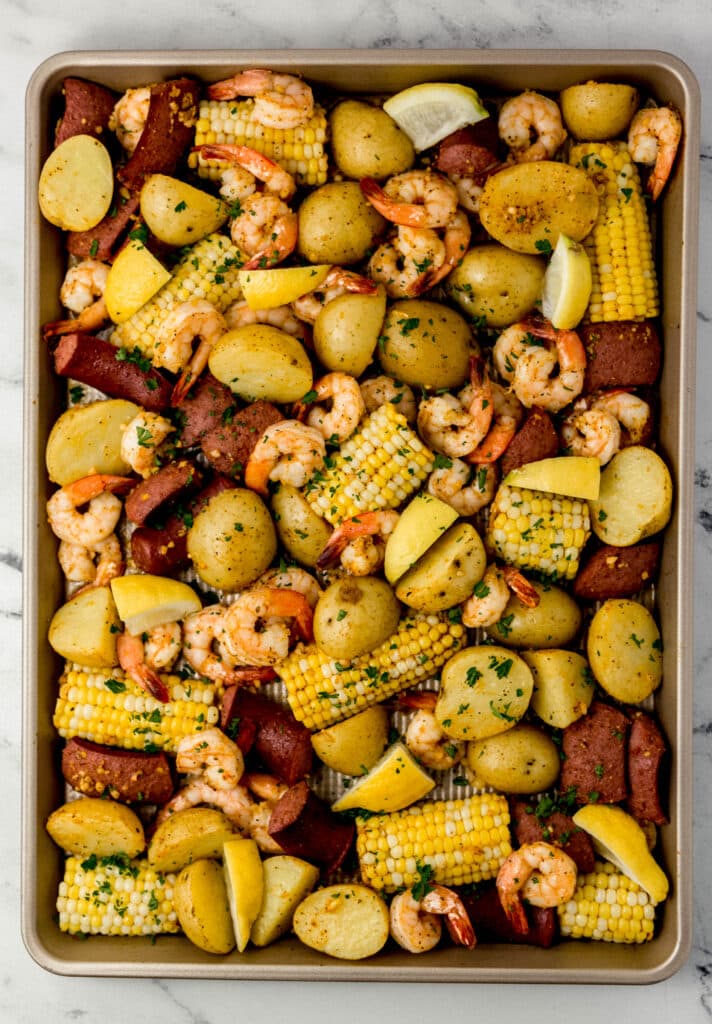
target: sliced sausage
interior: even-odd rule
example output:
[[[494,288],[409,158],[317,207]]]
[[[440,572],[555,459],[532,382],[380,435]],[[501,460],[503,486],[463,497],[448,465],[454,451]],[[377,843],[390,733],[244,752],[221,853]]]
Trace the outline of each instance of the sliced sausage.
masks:
[[[114,255],[125,235],[138,221],[139,205],[139,193],[130,194],[121,187],[117,187],[110,210],[98,224],[88,230],[69,232],[66,237],[66,243],[69,254],[82,258],[95,258],[99,260],[108,260]]]
[[[123,803],[140,803],[163,804],[173,795],[174,787],[169,760],[164,752],[148,753],[127,750],[100,745],[83,739],[74,738],[69,740],[62,751],[61,770],[66,781],[74,789],[86,795],[100,797],[106,795]]]
[[[146,122],[136,147],[128,162],[116,172],[118,179],[132,191],[140,189],[146,177],[154,173],[172,174],[186,149],[191,143],[198,110],[199,88],[196,82],[187,78],[179,78],[151,86],[151,97]]]
[[[629,597],[637,593],[656,576],[660,558],[661,546],[659,541],[650,541],[624,548],[606,545],[593,552],[580,569],[574,581],[573,588],[575,595],[580,598],[591,601]]]
[[[107,133],[109,122],[117,97],[111,90],[97,83],[74,77],[69,77],[63,80],[62,91],[64,99],[64,112],[56,127],[55,136],[55,147],[70,137],[81,134],[93,135],[100,138]]]
[[[136,403],[149,411],[160,412],[170,406],[172,383],[156,369],[151,366],[146,367],[134,360],[121,358],[126,353],[109,342],[89,334],[76,332],[60,337],[53,350],[54,369],[59,375],[71,378],[99,390],[113,398],[123,398]]]
[[[636,711],[633,716],[628,745],[628,775],[630,790],[627,803],[627,807],[632,816],[641,822],[651,822],[656,825],[667,824],[668,819],[663,809],[661,799],[661,777],[667,760],[668,748],[664,737],[658,726],[652,717],[641,711]]]
[[[476,176],[482,174],[495,167],[498,162],[497,152],[499,144],[496,119],[489,116],[473,125],[466,126],[452,133],[442,140],[438,147],[434,165],[442,173],[469,176]]]
[[[656,382],[661,368],[662,350],[657,330],[652,321],[615,321],[617,322],[583,324],[577,329],[585,348],[587,361],[584,384],[584,393],[604,388],[624,388],[649,386]]]
[[[535,407],[529,413],[522,426],[515,435],[501,458],[501,468],[503,477],[513,470],[530,462],[556,456],[559,450],[559,440],[552,419],[545,410]]]
[[[464,894],[462,899],[475,931],[478,941],[488,941],[526,944],[549,948],[559,936],[558,916],[555,908],[539,908],[525,904],[525,911],[529,925],[528,931],[522,934],[513,927],[502,908],[498,893],[494,886],[487,886],[477,890],[476,894]]]
[[[180,438],[182,445],[186,448],[194,447],[200,443],[204,435],[213,429],[230,423],[238,410],[235,397],[229,388],[208,373],[199,378],[188,394],[177,406],[181,423],[180,428]]]
[[[336,870],[347,855],[355,836],[355,823],[343,819],[331,812],[328,806],[318,798],[303,780],[288,789],[278,802],[271,815],[268,830],[270,835],[285,853],[302,858],[319,865],[328,873]]]
[[[221,703],[221,726],[230,736],[236,731],[236,741],[243,752],[253,749],[268,771],[290,786],[302,779],[312,770],[313,753],[310,730],[296,720],[289,709],[261,695],[237,686],[232,686],[226,690]]]
[[[149,517],[163,506],[188,490],[195,490],[202,482],[202,473],[189,460],[183,459],[165,465],[153,475],[142,481],[128,494],[125,504],[126,515],[131,522],[140,526],[144,525]]]
[[[234,415],[230,420],[215,427],[203,435],[201,442],[201,448],[204,454],[216,471],[232,476],[237,476],[242,472],[256,444],[266,427],[279,421],[283,418],[278,409],[268,401],[260,400],[246,407]]]
[[[571,817],[563,811],[554,809],[547,813],[545,801],[528,800],[513,797],[510,801],[510,812],[513,832],[518,844],[522,845],[542,841],[561,847],[575,862],[580,873],[593,871],[595,860],[595,852],[590,837],[575,825]]]
[[[626,743],[630,722],[626,715],[618,709],[595,700],[587,714],[563,730],[562,743],[563,758],[560,779],[561,792],[573,791],[577,804],[598,803],[618,803],[626,798],[628,791],[626,777]]]

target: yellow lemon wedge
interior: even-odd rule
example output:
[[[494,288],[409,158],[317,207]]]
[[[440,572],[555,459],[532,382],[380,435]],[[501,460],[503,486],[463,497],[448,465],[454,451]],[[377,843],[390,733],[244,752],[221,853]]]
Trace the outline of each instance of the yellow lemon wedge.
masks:
[[[600,466],[596,457],[578,456],[562,456],[535,461],[511,471],[503,481],[507,485],[552,493],[564,496],[588,500],[595,500],[599,497],[600,479]]]
[[[171,275],[139,239],[133,239],[119,252],[108,272],[104,295],[108,314],[113,322],[119,324],[125,322],[170,280]]]
[[[416,496],[403,511],[386,543],[384,569],[386,577],[391,585],[398,581],[458,518],[458,513],[449,505],[437,498],[428,494],[422,493]]]
[[[321,286],[332,265],[317,264],[310,266],[285,268],[247,270],[239,271],[238,278],[245,300],[251,310],[269,309],[289,303]]]
[[[248,838],[227,841],[223,847],[223,864],[230,911],[238,951],[243,952],[248,943],[252,926],[259,914],[262,906],[264,887],[263,867],[256,841]]]
[[[359,808],[375,812],[385,812],[401,810],[421,799],[435,787],[435,781],[424,772],[402,742],[395,742],[371,770],[352,785],[332,806],[333,811],[341,811]]]
[[[649,851],[644,832],[633,817],[617,806],[589,804],[583,807],[573,815],[574,824],[589,834],[598,853],[644,889],[656,904],[666,900],[669,888],[668,879]]]
[[[542,300],[542,311],[545,318],[549,320],[556,329],[567,330],[573,329],[582,319],[587,308],[592,288],[592,277],[590,260],[582,244],[563,234],[560,234],[544,276]]]
[[[200,610],[202,606],[200,599],[193,589],[186,583],[166,577],[148,574],[133,574],[117,577],[111,581],[111,589],[118,613],[130,635],[138,635],[164,623],[177,621],[192,613]]]
[[[453,132],[467,125],[474,124],[489,116],[476,91],[469,87],[454,83],[422,83],[408,88],[392,96],[384,103],[383,108],[411,140],[416,151],[422,151],[436,144]]]

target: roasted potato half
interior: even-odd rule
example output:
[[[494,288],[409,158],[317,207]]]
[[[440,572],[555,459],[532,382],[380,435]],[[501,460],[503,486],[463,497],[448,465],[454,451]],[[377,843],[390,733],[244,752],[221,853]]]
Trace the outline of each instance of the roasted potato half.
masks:
[[[178,875],[174,889],[174,906],[182,930],[194,945],[211,954],[227,954],[235,947],[235,939],[223,870],[218,860],[202,858],[185,866]]]
[[[318,951],[339,959],[356,960],[375,955],[386,943],[389,933],[389,919],[387,904],[375,891],[365,886],[356,884],[330,885],[310,894],[297,906],[293,921],[293,928],[298,938],[306,945]]]
[[[451,526],[426,552],[399,580],[396,587],[396,595],[404,604],[419,611],[433,613],[457,606],[471,595],[474,587],[484,574],[487,561],[484,545],[475,528],[468,522],[460,521]]]
[[[604,602],[592,619],[587,636],[587,652],[592,671],[598,684],[615,699],[630,704],[637,704],[649,697],[661,682],[662,672],[662,648],[659,630],[651,613],[639,602],[626,599],[611,599]]]
[[[442,670],[441,683],[435,711],[436,718],[445,733],[455,739],[466,740],[483,739],[509,730],[521,719],[528,707],[533,689],[532,673],[522,658],[510,650],[494,645],[481,645],[461,650],[448,661]]]
[[[156,829],[150,841],[147,854],[149,863],[155,870],[163,872],[178,872],[185,866],[201,858],[219,858],[222,854],[223,844],[235,837],[235,827],[221,811],[206,807],[190,807],[176,812],[165,819]]]
[[[85,857],[92,855],[103,857],[124,854],[131,858],[138,856],[144,849],[146,844],[143,826],[135,812],[125,805],[108,799],[88,797],[84,797],[64,803],[50,815],[46,827],[50,836],[65,852]]]
[[[604,543],[620,547],[633,545],[659,532],[668,523],[672,509],[673,487],[670,473],[664,461],[657,453],[646,447],[634,445],[617,452],[602,472],[598,499],[589,503],[593,531]]]

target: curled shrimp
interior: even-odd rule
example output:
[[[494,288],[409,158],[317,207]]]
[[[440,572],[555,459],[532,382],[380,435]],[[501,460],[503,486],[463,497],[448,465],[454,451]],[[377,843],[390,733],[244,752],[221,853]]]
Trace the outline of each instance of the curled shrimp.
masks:
[[[472,356],[470,372],[470,384],[456,396],[449,393],[428,397],[421,402],[418,410],[417,423],[418,431],[428,446],[443,454],[452,458],[462,457],[474,451],[488,433],[491,424],[493,412],[492,387],[482,360]]]
[[[451,223],[457,211],[458,199],[456,187],[444,176],[427,169],[407,171],[391,177],[382,188],[373,178],[365,178],[360,181],[361,190],[368,201],[388,220],[396,224],[416,228],[442,228]]]
[[[457,266],[466,252],[471,236],[471,228],[466,214],[458,210],[442,232],[442,238],[436,229],[399,226],[395,234],[376,249],[369,262],[369,274],[386,288],[387,293],[391,298],[414,297],[435,286]]]
[[[244,264],[244,269],[268,268],[277,265],[289,256],[297,244],[298,228],[297,214],[275,195],[264,193],[256,193],[240,204],[239,211],[232,221],[230,231],[232,240],[241,251],[249,257]]]
[[[256,150],[244,145],[212,144],[205,144],[197,148],[199,153],[199,161],[219,160],[240,167],[263,184],[266,191],[284,200],[290,199],[296,191],[296,180],[278,163]],[[248,197],[243,193],[234,198],[242,199]]]
[[[536,842],[523,845],[509,855],[500,868],[496,880],[496,886],[502,907],[515,930],[521,934],[527,934],[528,926],[523,900],[537,907],[556,907],[568,901],[575,891],[577,876],[576,862],[560,848],[545,842]]]
[[[239,327],[258,323],[265,324],[275,327],[296,338],[308,348],[312,348],[312,339],[310,327],[294,313],[290,305],[282,305],[268,309],[252,310],[245,300],[237,300],[231,304],[223,314],[229,331]]]
[[[70,318],[57,320],[43,325],[42,332],[44,340],[76,331],[92,332],[101,328],[108,318],[108,314],[104,298],[104,293],[109,268],[107,264],[95,259],[84,259],[67,270],[60,289],[60,301],[65,308],[76,315]]]
[[[325,441],[320,431],[295,419],[281,421],[267,427],[255,446],[246,464],[244,478],[246,486],[267,496],[269,480],[289,484],[297,488],[303,487],[314,472],[323,468],[326,452]]]
[[[636,444],[641,443],[645,438],[650,428],[651,420],[651,409],[649,404],[638,396],[620,389],[617,389],[595,395],[591,402],[591,409],[604,411],[614,417],[627,434],[628,443]]]
[[[389,911],[390,933],[394,940],[405,950],[412,953],[426,952],[434,948],[442,937],[441,918],[444,918],[449,934],[455,943],[470,949],[476,946],[476,936],[467,912],[459,896],[454,891],[439,884],[430,885],[429,891],[418,900],[410,889],[398,894],[392,900]]]
[[[222,642],[230,655],[243,663],[258,666],[272,666],[282,661],[288,654],[291,637],[291,625],[292,621],[302,639],[311,640],[313,636],[312,622],[313,614],[307,598],[299,592],[289,589],[260,586],[245,591],[228,607],[223,620]]]
[[[186,736],[179,741],[176,751],[176,767],[179,772],[198,776],[215,790],[231,790],[237,785],[244,773],[244,759],[238,746],[220,728],[212,727]]]
[[[118,637],[116,645],[119,664],[127,676],[161,702],[165,703],[170,700],[170,694],[165,684],[158,673],[159,669],[168,670],[176,660],[181,650],[181,631],[178,623],[169,623],[157,627],[140,636],[133,636],[126,631]]]
[[[619,449],[621,436],[620,426],[616,417],[603,409],[575,407],[573,412],[565,419],[561,426],[561,434],[567,448],[574,456],[587,456],[596,458],[601,466],[605,466]]]
[[[157,451],[168,436],[174,429],[173,424],[163,416],[146,410],[141,410],[126,426],[122,435],[120,446],[121,457],[134,471],[145,479],[155,473],[159,467],[157,460]]]
[[[633,118],[629,129],[628,148],[632,159],[636,162],[653,166],[646,186],[654,201],[658,198],[670,175],[682,134],[682,121],[678,112],[670,107],[649,107],[637,111]]]
[[[226,324],[223,316],[211,303],[203,299],[193,299],[176,305],[162,320],[155,341],[152,360],[155,366],[165,368],[174,373],[182,372],[173,390],[171,401],[173,406],[178,405],[188,392],[192,383],[200,374],[207,364],[210,351],[220,336],[226,332]],[[193,353],[193,342],[199,338],[199,344]]]
[[[545,341],[545,346],[529,346],[519,357],[516,363],[512,384],[513,390],[520,402],[529,409],[534,405],[556,413],[569,404],[580,394],[583,387],[586,364],[585,349],[577,333],[572,330],[558,330],[546,322],[529,324],[529,333]]]
[[[415,711],[408,723],[404,736],[405,744],[414,756],[425,766],[434,770],[442,771],[452,769],[461,759],[464,752],[464,744],[449,737],[442,729],[434,713],[437,697],[436,691],[416,691],[403,693],[399,697],[398,705]]]
[[[312,89],[303,81],[294,75],[274,72],[263,69],[248,69],[237,73],[228,79],[210,85],[207,90],[209,99],[228,100],[241,96],[254,97],[254,117],[262,126],[279,129],[289,129],[299,127],[307,123],[313,114],[314,104]]]
[[[57,537],[61,540],[93,550],[113,533],[119,520],[123,506],[121,500],[115,495],[133,488],[134,482],[131,478],[104,474],[93,474],[76,480],[56,491],[47,502],[47,514],[50,527]],[[80,511],[82,505],[89,505],[85,512]]]
[[[349,574],[359,576],[372,574],[383,564],[386,538],[391,534],[399,518],[399,514],[391,509],[363,513],[344,521],[334,530],[317,560],[316,567],[323,570],[340,558],[343,566]]]
[[[125,566],[120,542],[115,533],[111,533],[108,537],[98,543],[93,549],[66,541],[61,541],[58,550],[58,560],[66,578],[70,582],[83,583],[92,587],[106,586],[111,580],[123,574]]]
[[[560,109],[554,101],[536,92],[529,90],[506,101],[501,108],[498,121],[499,136],[506,144],[517,162],[526,162],[551,159],[567,137],[567,133],[563,126]]]
[[[136,148],[146,123],[150,104],[151,94],[150,86],[128,89],[120,98],[115,105],[109,120],[109,129],[115,133],[121,146],[127,153],[132,154]]]
[[[511,593],[515,594],[526,607],[537,607],[540,599],[537,591],[521,572],[512,566],[499,567],[494,563],[488,566],[482,578],[475,586],[472,595],[461,605],[462,623],[469,628],[485,628],[493,625],[500,621],[509,601]]]
[[[328,273],[322,284],[317,288],[294,300],[290,305],[297,317],[313,325],[321,311],[328,303],[341,296],[348,293],[365,294],[375,294],[377,287],[376,283],[369,278],[335,265]]]
[[[230,655],[222,641],[224,620],[227,608],[218,604],[209,606],[186,617],[183,623],[183,656],[190,666],[200,675],[225,685],[257,684],[272,679],[274,674],[271,670],[256,666],[240,664],[238,660]]]
[[[357,428],[365,412],[365,405],[358,382],[355,377],[341,372],[331,372],[313,384],[314,403],[308,404],[298,403],[294,413],[300,421],[305,418],[308,425],[320,431],[324,438],[331,443],[340,444],[353,434]],[[323,402],[331,404],[328,410]]]
[[[294,566],[284,568],[277,568],[268,570],[259,577],[256,585],[274,588],[292,590],[304,596],[313,610],[322,594],[322,589],[316,579],[304,569]]]
[[[360,387],[366,411],[370,413],[387,403],[392,403],[403,416],[411,423],[415,422],[417,414],[417,404],[412,388],[408,385],[398,381],[386,375],[380,375],[361,382]]]
[[[460,459],[451,459],[449,465],[435,468],[428,478],[426,488],[429,493],[448,504],[463,516],[473,516],[493,500],[498,480],[497,469],[491,464],[474,465]]]
[[[516,396],[495,382],[491,382],[493,405],[492,422],[489,431],[477,447],[467,455],[467,461],[479,464],[488,464],[494,462],[503,455],[514,436],[523,416],[522,406]]]

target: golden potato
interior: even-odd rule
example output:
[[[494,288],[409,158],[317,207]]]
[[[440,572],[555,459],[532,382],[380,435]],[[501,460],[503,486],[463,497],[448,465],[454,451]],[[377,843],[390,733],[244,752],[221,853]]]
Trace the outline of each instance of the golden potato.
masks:
[[[348,776],[358,776],[366,774],[378,761],[384,752],[388,742],[389,718],[386,709],[378,703],[343,721],[322,730],[312,735],[311,740],[314,751],[321,761],[335,771]]]
[[[546,263],[541,257],[514,251],[496,243],[477,245],[468,251],[459,265],[446,279],[445,286],[448,295],[472,318],[484,322],[489,328],[503,328],[520,320],[533,309],[535,304],[541,297]]]
[[[510,647],[541,648],[564,647],[574,639],[581,625],[582,615],[577,603],[566,591],[552,583],[541,583],[529,580],[539,595],[539,604],[533,608],[527,607],[513,593],[500,620],[488,630],[497,642]]]
[[[49,436],[46,448],[46,465],[50,481],[63,486],[94,473],[128,475],[131,471],[129,465],[121,457],[120,449],[124,428],[141,410],[134,403],[121,399],[109,399],[69,408],[55,421]]]
[[[212,498],[205,507],[195,518],[187,536],[188,555],[201,579],[210,586],[229,591],[236,591],[253,583],[269,566],[277,551],[277,538],[272,518],[262,499],[253,490],[236,488],[224,491]]]
[[[387,904],[375,891],[365,886],[356,884],[330,885],[310,894],[297,906],[293,921],[293,928],[298,938],[306,945],[318,951],[339,959],[356,960],[375,955],[386,943],[389,933],[389,918]]]
[[[380,286],[378,292],[372,295],[349,293],[339,296],[327,303],[319,313],[315,322],[313,332],[314,347],[318,358],[327,370],[338,371],[358,377],[363,373],[372,360],[381,330],[386,308],[386,292]]]
[[[142,217],[155,237],[168,245],[181,246],[192,244],[218,229],[228,220],[229,208],[219,197],[196,188],[181,180],[162,174],[152,174],[147,177],[140,194],[140,208]]]
[[[311,192],[301,204],[298,211],[299,227],[298,252],[311,263],[346,265],[362,261],[386,225],[386,221],[364,197],[358,182],[344,181],[327,183]]]
[[[243,325],[222,335],[214,345],[209,356],[209,367],[212,374],[235,393],[247,401],[260,399],[280,403],[296,402],[310,390],[313,382],[313,370],[308,356],[298,339],[271,325],[257,323]]]
[[[585,658],[577,652],[557,649],[522,651],[521,655],[530,667],[534,677],[534,689],[530,706],[540,719],[550,726],[563,729],[584,715],[592,702],[595,692],[593,676]]]
[[[348,99],[339,103],[330,114],[329,120],[332,152],[336,165],[345,176],[355,179],[371,177],[381,180],[409,169],[414,163],[415,153],[411,140],[383,109],[359,100]]]
[[[632,118],[639,105],[640,97],[637,90],[630,85],[589,81],[566,88],[562,91],[559,98],[563,118],[567,128],[573,137],[582,141],[596,141],[613,140],[625,134]]]
[[[394,529],[387,539],[386,546],[384,568],[386,577],[391,584],[396,583],[445,532],[458,519],[458,513],[449,505],[426,492],[419,492],[402,511]]]
[[[472,336],[469,326],[462,315],[441,303],[416,299],[405,299],[392,303],[386,314],[379,343],[378,357],[384,373],[407,384],[436,389],[452,389],[464,384],[468,376]]]
[[[560,764],[559,752],[555,743],[544,731],[530,724],[520,723],[505,732],[468,743],[466,757],[468,766],[476,774],[478,781],[490,786],[501,792],[519,794],[539,793],[554,785],[559,774]]]
[[[454,739],[467,740],[483,739],[510,730],[526,712],[533,690],[533,678],[530,669],[521,657],[510,650],[494,645],[481,645],[463,649],[454,655],[443,667],[435,714],[443,731]]]
[[[275,941],[290,930],[296,908],[315,886],[319,878],[319,871],[317,867],[297,857],[285,855],[277,855],[266,858],[263,862],[263,895],[261,909],[251,928],[250,940],[255,946],[264,947]]]
[[[189,807],[175,812],[159,824],[150,840],[147,853],[148,863],[158,872],[178,872],[186,865],[202,858],[221,858],[224,843],[236,837],[236,828],[221,811],[207,807]]]
[[[592,672],[600,686],[615,699],[625,703],[638,704],[651,695],[662,680],[662,648],[659,630],[651,613],[639,602],[626,599],[611,599],[604,602],[595,614],[590,624],[587,639],[587,653]]]
[[[125,805],[109,799],[88,797],[82,797],[64,804],[51,814],[46,825],[47,831],[56,844],[66,852],[83,857],[93,856],[106,857],[123,854],[130,858],[137,857],[144,849],[146,844],[143,826],[135,812]]]
[[[222,867],[217,860],[201,858],[183,868],[177,878],[173,892],[174,907],[182,930],[191,942],[208,953],[227,954],[235,947],[235,939]]]
[[[400,606],[390,586],[381,578],[369,576],[344,576],[333,583],[322,593],[314,610],[314,638],[317,646],[329,656],[347,662],[375,648],[392,634],[397,627],[400,616]]]
[[[475,528],[468,522],[461,521],[456,523],[428,549],[418,562],[401,577],[396,586],[396,597],[406,605],[419,611],[433,613],[457,606],[471,595],[475,585],[482,577],[486,568],[487,559],[483,543]]]
[[[657,533],[667,525],[672,511],[673,486],[670,473],[665,463],[657,453],[646,447],[635,445],[624,448],[616,453],[601,474],[599,497],[589,503],[592,528],[603,543],[621,547],[631,546]]]
[[[42,166],[38,187],[38,196],[41,213],[54,225],[66,231],[84,231],[97,225],[110,209],[114,188],[114,173],[111,158],[107,149],[97,138],[88,134],[76,134],[66,139],[51,152]]]
[[[48,640],[53,649],[65,659],[88,667],[99,668],[116,664],[116,635],[121,631],[121,623],[110,587],[91,587],[78,593],[55,612],[49,627]]]
[[[279,539],[289,555],[305,566],[314,567],[332,532],[330,525],[315,512],[300,490],[290,485],[281,483],[272,495],[271,502],[273,517]]]

